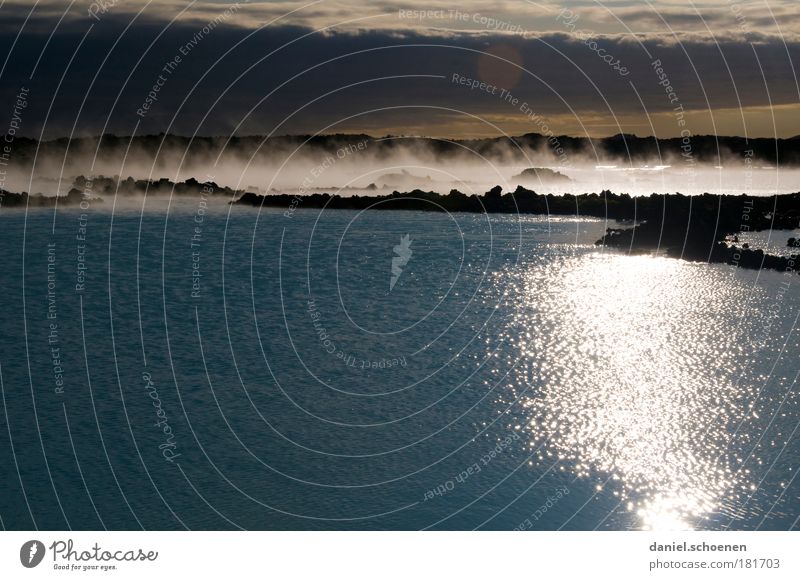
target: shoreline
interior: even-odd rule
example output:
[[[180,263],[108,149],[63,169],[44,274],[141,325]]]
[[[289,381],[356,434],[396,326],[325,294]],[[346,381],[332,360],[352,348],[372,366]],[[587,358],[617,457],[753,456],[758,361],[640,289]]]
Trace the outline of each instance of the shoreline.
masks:
[[[411,191],[369,196],[316,193],[303,195],[283,194],[257,194],[190,179],[177,183],[164,179],[153,181],[99,177],[90,182],[84,178],[76,179],[76,185],[84,184],[82,189],[72,188],[67,195],[55,196],[0,191],[0,209],[65,206],[77,206],[91,194],[93,201],[103,201],[103,195],[149,195],[154,197],[167,194],[183,197],[198,195],[226,198],[231,205],[278,208],[289,218],[299,208],[310,209],[394,211],[403,210],[437,212],[582,217],[614,221],[626,227],[607,228],[605,233],[595,244],[639,254],[659,251],[670,257],[698,262],[722,263],[750,269],[769,269],[789,272],[800,271],[797,255],[777,256],[738,242],[738,233],[786,230],[788,246],[791,232],[800,227],[800,192],[763,197],[744,194],[718,194],[684,195],[679,193],[636,196],[605,191],[582,194],[539,194],[520,185],[512,192],[505,192],[497,185],[482,195],[468,195],[454,189],[447,195],[416,189]]]
[[[342,196],[326,194],[295,195],[246,193],[231,204],[285,209],[284,215],[290,216],[297,208],[318,209],[382,210],[387,211],[406,210],[463,213],[483,213],[585,217],[629,223],[628,227],[607,228],[606,233],[595,244],[636,253],[662,252],[669,257],[698,262],[721,263],[749,269],[768,269],[789,272],[800,271],[800,265],[794,254],[790,257],[770,255],[759,249],[751,249],[745,244],[737,246],[739,234],[744,232],[794,230],[800,227],[800,193],[763,197],[706,194],[694,196],[678,194],[652,194],[648,196],[633,196],[603,191],[599,194],[539,194],[520,185],[512,192],[503,194],[501,186],[496,186],[481,196],[465,194],[455,189],[446,195],[418,190],[374,196]]]

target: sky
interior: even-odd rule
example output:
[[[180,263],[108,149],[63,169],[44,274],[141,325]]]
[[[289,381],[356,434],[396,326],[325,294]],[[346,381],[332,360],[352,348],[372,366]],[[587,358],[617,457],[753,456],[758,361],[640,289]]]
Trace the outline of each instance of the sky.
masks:
[[[535,2],[526,0],[439,2],[408,0],[399,2],[342,0],[247,2],[112,0],[34,1],[6,0],[0,3],[0,113],[15,135],[47,139],[76,135],[177,133],[184,135],[359,133],[467,138],[535,133],[598,137],[624,133],[665,137],[707,134],[786,138],[800,135],[800,85],[795,64],[800,56],[800,9],[796,0],[608,1]]]

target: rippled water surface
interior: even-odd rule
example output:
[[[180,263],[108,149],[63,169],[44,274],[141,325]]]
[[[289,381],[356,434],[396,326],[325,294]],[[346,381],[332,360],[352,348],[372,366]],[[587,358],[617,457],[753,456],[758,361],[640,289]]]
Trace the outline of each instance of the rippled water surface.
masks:
[[[282,212],[220,205],[206,209],[189,200],[155,208],[2,212],[2,296],[0,355],[2,381],[0,517],[5,528],[474,529],[790,529],[800,515],[797,373],[800,277],[655,257],[622,255],[593,245],[610,224],[592,220],[379,211]]]

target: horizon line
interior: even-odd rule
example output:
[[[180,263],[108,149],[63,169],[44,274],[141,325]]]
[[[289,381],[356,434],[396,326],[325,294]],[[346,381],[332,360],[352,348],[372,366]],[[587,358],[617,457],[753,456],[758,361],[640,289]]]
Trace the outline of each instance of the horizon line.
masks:
[[[651,134],[642,136],[635,133],[616,133],[602,136],[577,135],[568,133],[558,134],[546,134],[533,131],[526,133],[511,135],[479,136],[449,136],[414,134],[391,134],[377,135],[363,132],[309,133],[286,133],[272,136],[256,133],[241,135],[209,134],[199,135],[187,135],[179,133],[145,133],[138,135],[108,133],[71,136],[67,135],[55,137],[41,138],[25,135],[17,135],[15,140],[28,140],[43,143],[65,140],[96,139],[111,137],[118,139],[127,139],[161,137],[174,137],[188,139],[247,139],[260,138],[269,139],[333,137],[366,137],[374,140],[393,139],[424,139],[459,142],[464,141],[525,138],[531,136],[547,138],[562,138],[592,140],[597,141],[623,137],[627,139],[655,139],[661,141],[683,139],[680,135],[661,137]],[[800,139],[800,134],[788,137],[766,136],[755,136],[705,133],[691,135],[692,139],[701,138],[759,140],[788,141]]]

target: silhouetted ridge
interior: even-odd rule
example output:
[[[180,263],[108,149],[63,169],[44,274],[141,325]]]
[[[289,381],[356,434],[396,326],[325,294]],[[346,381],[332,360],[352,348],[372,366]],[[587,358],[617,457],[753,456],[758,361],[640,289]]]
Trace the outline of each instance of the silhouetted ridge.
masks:
[[[587,157],[596,161],[619,162],[646,162],[654,159],[681,160],[683,138],[658,139],[652,136],[640,137],[630,134],[599,138],[542,135],[538,133],[529,133],[522,136],[449,140],[421,137],[375,137],[363,134],[297,135],[267,137],[261,136],[203,136],[187,137],[169,134],[149,135],[129,137],[106,134],[98,137],[62,138],[39,142],[30,138],[18,137],[15,143],[15,159],[31,162],[39,146],[38,156],[53,155],[63,157],[69,149],[70,155],[83,153],[101,156],[124,156],[127,151],[130,159],[150,159],[158,151],[179,151],[188,158],[199,155],[216,156],[224,152],[262,159],[302,147],[303,150],[331,152],[364,142],[369,150],[388,156],[402,148],[433,153],[445,159],[463,157],[469,149],[491,161],[505,160],[521,164],[529,164],[527,155],[534,151],[549,151],[555,139],[568,158]],[[694,161],[715,164],[730,158],[749,161],[758,164],[800,165],[800,138],[780,139],[706,135],[691,137],[692,157]]]

